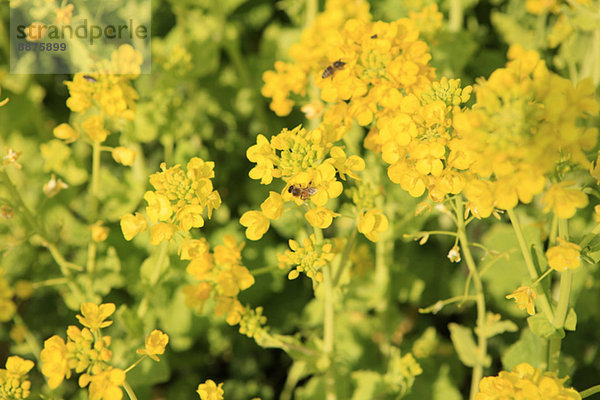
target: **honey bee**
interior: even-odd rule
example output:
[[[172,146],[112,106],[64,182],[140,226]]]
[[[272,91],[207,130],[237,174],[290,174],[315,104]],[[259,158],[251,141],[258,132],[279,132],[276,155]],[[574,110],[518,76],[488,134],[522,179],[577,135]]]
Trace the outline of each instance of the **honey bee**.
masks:
[[[326,67],[322,74],[322,79],[325,79],[329,77],[333,76],[336,71],[339,70],[343,69],[346,63],[340,60],[336,60],[333,64]]]
[[[317,192],[316,188],[310,186],[310,182],[308,187],[303,188],[299,186],[294,185],[290,185],[289,189],[288,187],[288,192],[292,194],[295,197],[297,197],[301,199],[301,200],[305,200]]]
[[[92,83],[96,83],[98,81],[95,78],[89,75],[83,75],[83,78],[87,81]]]

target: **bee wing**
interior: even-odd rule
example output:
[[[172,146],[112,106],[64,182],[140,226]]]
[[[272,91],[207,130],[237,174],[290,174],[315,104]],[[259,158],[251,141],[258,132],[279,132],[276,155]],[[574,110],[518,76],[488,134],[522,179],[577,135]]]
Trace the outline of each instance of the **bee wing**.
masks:
[[[306,193],[310,196],[318,192],[317,188],[311,187],[310,187],[306,189]]]

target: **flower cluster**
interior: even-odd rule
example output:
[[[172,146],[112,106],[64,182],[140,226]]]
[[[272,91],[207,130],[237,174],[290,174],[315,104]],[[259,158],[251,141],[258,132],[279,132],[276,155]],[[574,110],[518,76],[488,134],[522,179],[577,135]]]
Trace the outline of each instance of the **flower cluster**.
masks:
[[[98,400],[118,400],[122,398],[122,391],[120,387],[125,383],[126,373],[123,369],[117,368],[111,364],[112,352],[109,348],[112,340],[111,336],[102,336],[101,329],[111,325],[112,321],[106,319],[115,312],[115,305],[111,303],[98,305],[91,303],[84,303],[81,307],[81,314],[76,317],[85,328],[70,325],[67,330],[67,342],[62,337],[55,335],[45,341],[43,349],[40,356],[42,373],[48,378],[48,386],[53,389],[58,387],[65,379],[69,379],[73,372],[80,374],[78,382],[81,388],[88,387],[90,398]],[[157,360],[156,354],[162,354],[168,341],[168,336],[159,331],[155,330],[146,341],[146,349],[137,351],[141,354],[147,355]]]
[[[62,123],[55,127],[53,131],[55,137],[69,144],[84,136],[89,142],[98,144],[104,142],[111,133],[110,129],[121,126],[124,121],[135,119],[136,101],[139,95],[131,85],[130,81],[139,75],[142,58],[141,54],[128,44],[121,46],[113,52],[110,62],[106,60],[97,64],[98,72],[87,74],[78,73],[74,75],[73,80],[65,82],[69,92],[67,106],[74,114],[72,123]],[[113,159],[118,163],[128,166],[132,165],[136,154],[134,150],[123,146],[111,148]]]
[[[309,131],[299,126],[292,130],[284,129],[269,140],[261,134],[257,138],[257,144],[250,147],[247,151],[247,158],[257,165],[248,173],[252,179],[260,179],[262,184],[268,185],[276,178],[280,178],[286,183],[281,193],[271,192],[269,196],[261,205],[261,211],[248,211],[241,216],[240,223],[247,228],[246,235],[250,240],[259,240],[269,228],[271,220],[276,220],[283,215],[285,202],[292,202],[299,205],[307,203],[312,207],[306,212],[306,218],[311,225],[323,229],[330,225],[337,214],[325,207],[328,200],[338,197],[342,192],[343,186],[336,176],[345,181],[347,177],[358,178],[356,172],[364,169],[365,163],[361,157],[354,155],[348,157],[343,149],[330,143],[323,135],[323,131],[319,128]]]
[[[335,255],[333,252],[333,245],[327,242],[320,245],[316,243],[315,235],[314,234],[302,241],[302,247],[296,240],[289,240],[289,244],[290,250],[278,255],[279,267],[283,269],[293,268],[288,274],[288,279],[296,279],[302,271],[316,283],[322,282],[323,278],[321,268],[325,266],[332,261]]]
[[[559,160],[588,169],[589,163],[583,151],[594,145],[597,135],[597,128],[587,128],[580,123],[580,119],[598,113],[598,104],[594,98],[593,87],[588,80],[583,80],[575,88],[570,81],[550,72],[538,54],[515,45],[510,48],[508,55],[510,60],[505,67],[494,71],[487,80],[481,80],[475,87],[477,99],[474,107],[455,116],[454,127],[461,138],[460,144],[467,154],[465,158],[472,176],[466,184],[465,193],[469,201],[468,207],[476,217],[488,217],[495,208],[508,209],[515,207],[519,202],[530,203],[534,195],[542,192],[546,184],[546,175],[553,173]],[[570,214],[573,207],[580,207],[586,202],[582,198],[583,194],[573,194],[560,185],[546,197],[547,210],[554,207],[561,216]],[[560,203],[561,199],[568,199],[568,205]]]
[[[204,239],[185,239],[178,250],[181,259],[190,261],[187,267],[187,272],[199,282],[192,285],[185,286],[183,290],[186,298],[186,304],[201,313],[206,301],[212,296],[216,303],[214,311],[217,316],[225,315],[228,325],[235,325],[239,323],[246,309],[237,298],[239,292],[245,290],[254,284],[254,278],[245,266],[241,265],[241,251],[244,244],[238,244],[234,237],[228,235],[223,238],[224,244],[216,246],[211,254],[208,242]]]
[[[0,369],[0,399],[11,400],[20,400],[25,399],[29,396],[30,392],[31,383],[28,379],[27,373],[33,368],[34,364],[32,361],[23,359],[17,356],[12,356],[7,358],[5,369]]]
[[[476,394],[475,400],[524,399],[564,400],[569,399],[576,400],[580,400],[581,397],[578,392],[571,388],[565,388],[564,385],[566,378],[560,379],[554,373],[548,372],[544,372],[526,363],[523,363],[516,366],[512,372],[505,371],[501,371],[498,376],[488,377],[484,377],[479,384],[479,393]]]
[[[211,180],[214,176],[214,163],[205,161],[195,156],[188,163],[185,170],[179,165],[167,169],[165,162],[161,164],[161,171],[150,176],[150,182],[155,190],[145,192],[144,198],[147,202],[146,213],[153,225],[150,227],[151,243],[157,245],[163,241],[171,239],[176,231],[188,231],[193,228],[198,228],[204,225],[204,212],[210,220],[213,210],[221,206],[221,199],[218,192],[214,190]],[[121,219],[121,226],[125,239],[130,240],[137,234],[146,230],[148,225],[143,215],[137,213],[124,215]]]

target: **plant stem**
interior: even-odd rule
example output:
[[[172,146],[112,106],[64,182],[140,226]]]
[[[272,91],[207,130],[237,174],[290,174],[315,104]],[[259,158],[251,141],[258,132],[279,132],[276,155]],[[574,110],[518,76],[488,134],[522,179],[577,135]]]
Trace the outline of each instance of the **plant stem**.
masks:
[[[353,231],[344,248],[336,270],[334,279],[333,280],[333,287],[337,286],[341,278],[344,269],[349,263],[349,254],[354,244],[357,234],[357,230],[356,227]]]
[[[460,31],[462,27],[464,15],[464,11],[463,7],[462,0],[450,0],[449,17],[449,21],[448,23],[449,27],[449,31],[455,33]]]
[[[130,400],[137,400],[137,398],[130,385],[129,385],[126,380],[123,384],[123,388],[124,388]]]
[[[528,272],[532,281],[536,281],[539,277],[535,267],[526,241],[522,232],[520,224],[515,212],[514,209],[508,209],[507,211],[523,256]],[[541,309],[551,323],[553,321],[554,317],[550,303],[543,290],[538,297]]]
[[[470,399],[473,400],[478,391],[478,386],[483,374],[483,368],[487,353],[487,337],[485,333],[486,313],[486,308],[482,282],[478,271],[470,250],[469,243],[466,233],[463,209],[463,201],[461,196],[457,196],[456,203],[457,232],[465,258],[465,260],[474,284],[477,310],[477,325],[479,329],[476,329],[478,341],[477,353],[478,352],[476,365],[473,368],[470,393]]]
[[[596,385],[594,386],[589,388],[581,392],[580,393],[582,399],[589,397],[597,393],[600,393],[600,385]]]
[[[124,371],[126,373],[133,369],[135,367],[148,356],[145,354],[142,356],[130,366]]]
[[[162,268],[167,256],[168,246],[168,241],[165,241],[160,244],[159,254],[156,262],[154,268],[153,273],[151,277],[150,283],[152,287],[155,286],[159,279]]]

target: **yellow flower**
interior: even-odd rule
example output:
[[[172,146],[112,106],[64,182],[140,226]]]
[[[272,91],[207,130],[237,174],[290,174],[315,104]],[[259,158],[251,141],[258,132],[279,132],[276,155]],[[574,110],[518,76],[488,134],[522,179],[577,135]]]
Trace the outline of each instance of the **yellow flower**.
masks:
[[[108,236],[109,232],[109,228],[105,226],[103,226],[101,221],[100,221],[95,224],[91,226],[90,225],[92,239],[96,242],[102,242],[106,240]]]
[[[71,21],[74,5],[72,4],[68,4],[61,8],[56,8],[55,10],[56,16],[55,20],[55,24],[62,24],[69,25]]]
[[[48,378],[48,384],[51,389],[57,388],[66,377],[68,379],[71,375],[71,371],[68,364],[67,354],[68,354],[67,348],[65,342],[61,337],[55,335],[44,342],[44,347],[41,353],[40,357],[42,369],[42,373]]]
[[[6,369],[0,369],[0,396],[2,399],[13,400],[19,400],[27,398],[30,393],[31,382],[27,380],[27,373],[33,368],[34,364],[32,361],[23,359],[17,356],[10,356],[6,362]]]
[[[127,214],[121,217],[120,222],[121,229],[123,233],[125,239],[128,241],[132,240],[137,234],[146,230],[148,225],[146,220],[144,216],[136,212],[135,215],[131,214]]]
[[[587,195],[578,189],[566,188],[576,183],[572,181],[567,181],[556,184],[553,184],[544,195],[542,199],[542,203],[544,207],[543,211],[546,213],[552,210],[558,218],[567,219],[573,217],[577,209],[587,206],[588,202]]]
[[[314,234],[302,241],[302,246],[294,240],[289,240],[289,244],[290,250],[278,255],[279,267],[283,269],[294,267],[288,274],[288,279],[294,279],[298,277],[300,272],[305,272],[307,276],[317,283],[321,282],[323,278],[322,268],[332,261],[335,255],[333,251],[333,245],[328,242],[317,246],[315,235]]]
[[[569,242],[561,238],[557,238],[559,244],[550,248],[546,251],[546,256],[548,260],[548,265],[555,270],[561,272],[567,269],[575,269],[579,267],[581,263],[581,257],[580,255],[581,247],[574,243]]]
[[[354,155],[347,158],[346,154],[342,148],[335,146],[330,151],[330,159],[328,159],[334,166],[339,174],[341,179],[345,180],[345,176],[346,174],[354,179],[359,179],[355,172],[364,170],[365,166],[365,162],[361,157]]]
[[[209,246],[208,241],[204,238],[199,239],[185,239],[181,244],[178,250],[179,255],[181,260],[189,260],[196,259],[203,256],[209,252]]]
[[[61,124],[54,128],[53,132],[54,136],[58,138],[66,141],[66,143],[71,143],[78,139],[79,135],[69,124],[65,123],[61,123]]]
[[[379,239],[379,234],[387,230],[388,226],[388,222],[387,218],[380,209],[371,209],[359,215],[359,219],[357,228],[359,232],[363,233],[367,238],[373,242],[377,242]]]
[[[223,383],[216,384],[213,380],[209,379],[203,383],[198,385],[197,392],[199,395],[201,400],[223,400],[223,396],[224,392],[222,388]]]
[[[143,354],[147,355],[154,360],[158,362],[159,360],[158,355],[164,354],[165,348],[169,341],[169,336],[161,331],[156,329],[151,332],[151,334],[145,338],[145,348],[136,350],[137,354]]]
[[[247,211],[241,216],[240,220],[240,224],[246,227],[246,237],[251,240],[258,240],[268,231],[270,224],[270,220],[262,212],[258,211]]]
[[[92,376],[86,374],[82,375],[79,381],[80,387],[86,387],[89,383],[89,400],[121,400],[123,395],[122,391],[120,387],[125,383],[126,373],[121,369],[109,367],[105,370]]]
[[[80,323],[84,326],[89,328],[93,331],[110,326],[114,321],[105,321],[105,319],[112,315],[116,308],[114,303],[101,304],[100,306],[90,302],[81,304],[81,315],[76,316]]]
[[[240,290],[245,290],[254,284],[254,278],[245,266],[231,266],[229,270],[224,270],[219,273],[217,277],[217,283],[222,291],[223,295],[230,297],[237,296]]]
[[[187,285],[183,287],[182,292],[184,293],[186,306],[195,309],[197,313],[201,313],[204,306],[206,300],[210,297],[212,286],[205,282],[201,282],[196,285]]]
[[[81,125],[83,129],[87,132],[91,140],[95,142],[104,142],[110,133],[109,131],[104,128],[104,118],[100,115],[92,115],[83,121]]]
[[[308,221],[312,226],[317,228],[324,229],[330,226],[333,220],[333,218],[339,215],[335,213],[331,210],[325,207],[318,207],[310,210],[306,212],[305,216]]]
[[[501,371],[498,376],[484,377],[479,383],[479,392],[475,396],[475,400],[521,399],[565,400],[581,400],[580,394],[572,388],[565,388],[564,383],[567,378],[559,379],[555,373],[549,372],[544,372],[526,363],[522,363],[513,368],[513,372]]]
[[[279,193],[271,191],[268,198],[261,204],[261,208],[263,215],[272,220],[276,220],[282,216],[284,211],[284,202],[281,195]]]
[[[239,323],[243,314],[245,311],[244,307],[236,298],[224,296],[215,296],[216,303],[215,307],[214,312],[216,316],[226,315],[226,322],[231,326],[235,325]]]
[[[112,154],[113,159],[118,163],[127,166],[132,166],[135,159],[136,152],[129,148],[120,146],[113,149]]]
[[[521,286],[512,293],[506,296],[506,299],[514,299],[518,308],[522,310],[526,310],[529,315],[535,315],[535,305],[534,300],[536,299],[537,295],[534,289],[528,286]]]
[[[168,223],[162,222],[151,226],[150,231],[150,241],[152,245],[157,245],[165,241],[171,240],[174,234],[176,229],[175,225]]]
[[[162,194],[158,194],[153,191],[147,191],[144,196],[144,198],[148,204],[146,208],[146,213],[151,221],[155,223],[159,221],[166,221],[170,218],[173,213],[173,209],[169,200],[166,196]]]

